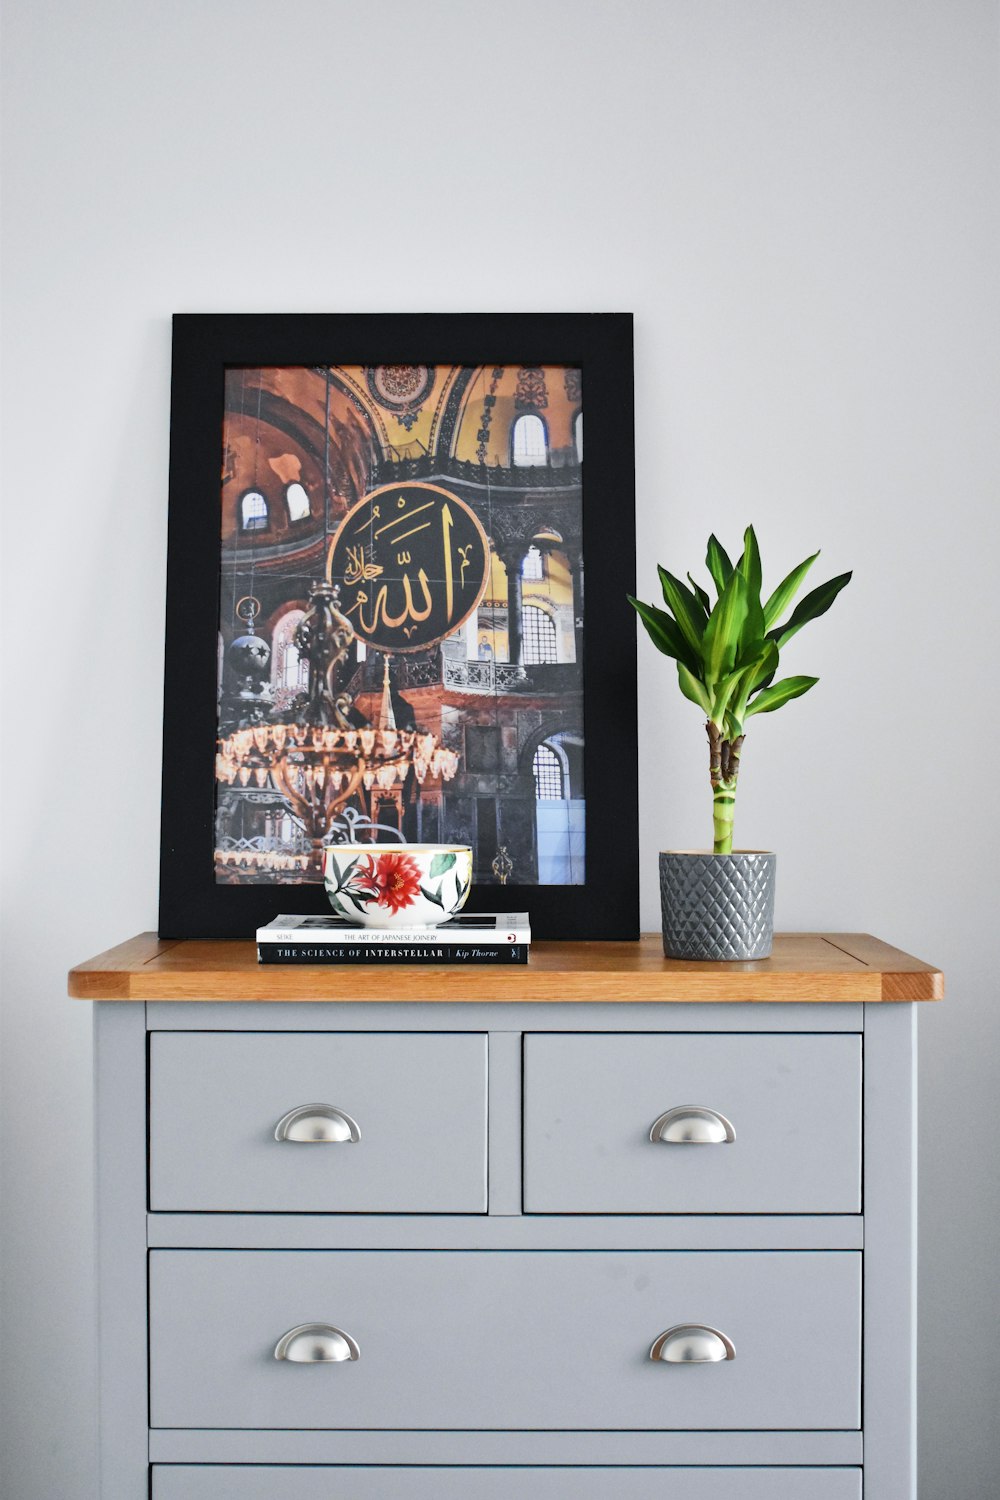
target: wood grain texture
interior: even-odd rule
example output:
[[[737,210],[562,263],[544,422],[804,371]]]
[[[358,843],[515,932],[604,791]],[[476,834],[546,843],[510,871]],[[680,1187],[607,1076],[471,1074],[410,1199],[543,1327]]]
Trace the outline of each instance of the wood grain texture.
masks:
[[[659,934],[645,934],[638,942],[534,943],[527,967],[431,967],[258,965],[253,941],[164,941],[146,932],[75,967],[69,974],[69,996],[87,1000],[282,1002],[578,1002],[669,1003],[763,1002],[816,1003],[936,1000],[943,996],[943,976],[933,967],[865,934],[776,934],[771,958],[754,962],[715,963],[664,959]]]

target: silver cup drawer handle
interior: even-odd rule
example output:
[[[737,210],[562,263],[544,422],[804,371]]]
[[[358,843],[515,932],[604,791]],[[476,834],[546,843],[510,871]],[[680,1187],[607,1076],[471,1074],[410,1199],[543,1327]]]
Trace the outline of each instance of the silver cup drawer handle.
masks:
[[[666,1111],[653,1122],[649,1132],[649,1140],[654,1143],[675,1144],[719,1144],[735,1142],[735,1129],[726,1117],[713,1109],[702,1106],[677,1106]]]
[[[651,1360],[672,1363],[711,1363],[735,1359],[734,1345],[726,1335],[705,1325],[675,1325],[662,1333],[652,1345],[649,1356]]]
[[[274,1140],[298,1143],[355,1143],[360,1141],[361,1133],[357,1122],[345,1111],[335,1106],[322,1103],[301,1105],[287,1112],[278,1122],[274,1130]]]
[[[312,1323],[295,1326],[283,1335],[274,1349],[274,1359],[300,1363],[320,1363],[354,1361],[360,1358],[359,1345],[351,1335],[332,1325],[321,1323]]]

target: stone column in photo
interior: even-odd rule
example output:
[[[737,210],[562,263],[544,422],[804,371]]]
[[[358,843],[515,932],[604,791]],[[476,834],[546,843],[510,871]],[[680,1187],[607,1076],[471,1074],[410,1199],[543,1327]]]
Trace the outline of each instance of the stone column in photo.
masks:
[[[528,549],[527,543],[519,542],[498,552],[507,576],[508,660],[513,665],[520,665],[522,650],[522,581],[521,572]]]

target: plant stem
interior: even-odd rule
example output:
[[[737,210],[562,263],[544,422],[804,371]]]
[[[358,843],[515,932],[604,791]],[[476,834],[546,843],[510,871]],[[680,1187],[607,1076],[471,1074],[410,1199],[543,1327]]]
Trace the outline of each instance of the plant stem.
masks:
[[[732,850],[735,796],[735,784],[731,789],[721,782],[713,791],[714,854],[729,854]]]
[[[721,729],[710,719],[706,726],[710,747],[710,777],[713,793],[714,854],[728,854],[732,852],[732,843],[736,793],[741,751],[744,737],[740,735],[732,741],[723,738]]]

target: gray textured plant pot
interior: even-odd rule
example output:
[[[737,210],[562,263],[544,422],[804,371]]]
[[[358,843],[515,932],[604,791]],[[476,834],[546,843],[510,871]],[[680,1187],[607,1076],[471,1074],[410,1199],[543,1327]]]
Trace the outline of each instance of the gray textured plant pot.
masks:
[[[724,855],[693,851],[661,851],[659,865],[664,954],[668,957],[701,960],[751,960],[769,957],[772,948],[774,892],[776,857],[772,852],[750,850]]]

